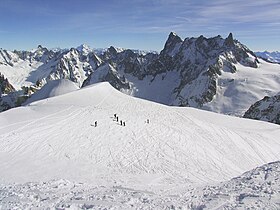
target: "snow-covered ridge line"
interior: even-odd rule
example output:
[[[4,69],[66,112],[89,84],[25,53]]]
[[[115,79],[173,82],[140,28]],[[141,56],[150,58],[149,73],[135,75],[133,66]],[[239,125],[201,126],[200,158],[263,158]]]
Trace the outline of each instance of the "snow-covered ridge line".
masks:
[[[69,93],[33,102],[27,106],[16,108],[0,114],[0,154],[0,198],[2,207],[35,208],[55,207],[60,208],[91,208],[96,209],[100,207],[125,209],[130,208],[145,208],[161,209],[165,207],[176,208],[193,208],[205,206],[211,208],[222,206],[229,207],[266,206],[277,207],[279,192],[278,168],[279,162],[258,168],[241,176],[244,172],[261,165],[280,159],[279,126],[272,124],[217,114],[192,108],[170,107],[125,95],[116,90],[108,83],[98,83]],[[92,125],[95,121],[99,122],[96,127]],[[121,125],[120,120],[125,121],[126,125]],[[114,114],[118,115],[118,120],[114,118]],[[232,177],[239,177],[228,182]]]
[[[271,62],[278,63],[280,64],[280,52],[278,51],[274,51],[270,52],[266,51],[260,51],[262,52],[258,51],[260,52],[255,52],[255,54],[259,57],[263,58]]]
[[[100,82],[107,81],[118,90],[130,95],[168,105],[179,106],[189,106],[231,115],[242,116],[251,105],[265,96],[275,95],[280,89],[279,76],[279,65],[269,63],[257,57],[250,49],[234,38],[231,32],[225,39],[220,36],[208,38],[203,36],[182,39],[175,33],[170,33],[162,51],[158,53],[149,53],[120,48],[110,47],[98,53],[93,49],[84,44],[78,47],[60,51],[53,51],[41,46],[31,52],[23,51],[3,52],[2,61],[0,56],[0,71],[9,82],[16,90],[12,97],[0,98],[0,108],[4,103],[9,104],[8,108],[14,107],[17,101],[21,102],[43,86],[49,81],[64,79],[69,79],[80,87]]]

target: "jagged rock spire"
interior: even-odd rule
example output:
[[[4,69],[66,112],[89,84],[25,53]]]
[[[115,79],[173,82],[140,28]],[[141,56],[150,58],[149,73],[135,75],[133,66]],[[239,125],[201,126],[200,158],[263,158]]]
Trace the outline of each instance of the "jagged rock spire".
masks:
[[[228,37],[225,39],[225,45],[230,47],[233,46],[234,46],[234,42],[232,33],[229,33]]]
[[[117,50],[112,46],[111,45],[108,49],[108,50],[111,54],[116,55],[117,54]]]
[[[176,45],[176,44],[184,42],[183,41],[175,32],[171,32],[169,35],[164,47],[164,50],[163,48],[162,52],[167,53],[173,50]]]

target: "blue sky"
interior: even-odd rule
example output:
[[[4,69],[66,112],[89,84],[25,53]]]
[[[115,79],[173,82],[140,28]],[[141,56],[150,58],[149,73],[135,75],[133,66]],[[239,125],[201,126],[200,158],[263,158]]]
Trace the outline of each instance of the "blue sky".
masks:
[[[0,0],[0,47],[6,49],[31,49],[40,44],[50,48],[54,47],[69,48],[85,43],[94,48],[99,48],[112,46],[136,49],[155,50],[161,51],[170,32],[174,31],[183,39],[187,37],[196,37],[202,34],[207,37],[219,35],[226,37],[231,31],[234,37],[253,50],[268,50],[273,51],[280,50],[280,0],[217,0],[213,1],[209,0]]]

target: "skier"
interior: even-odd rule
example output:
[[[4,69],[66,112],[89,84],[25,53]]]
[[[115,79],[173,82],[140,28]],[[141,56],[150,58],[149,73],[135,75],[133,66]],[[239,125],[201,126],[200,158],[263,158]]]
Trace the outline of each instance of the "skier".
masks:
[[[118,123],[118,117],[117,115],[116,120]]]
[[[117,116],[117,114],[114,114],[114,118],[118,117]]]
[[[123,120],[123,126],[125,126],[125,122]]]
[[[149,124],[149,119],[147,119],[147,124]]]
[[[122,120],[120,120],[120,123],[122,127]]]
[[[97,121],[95,121],[95,127],[97,127]]]

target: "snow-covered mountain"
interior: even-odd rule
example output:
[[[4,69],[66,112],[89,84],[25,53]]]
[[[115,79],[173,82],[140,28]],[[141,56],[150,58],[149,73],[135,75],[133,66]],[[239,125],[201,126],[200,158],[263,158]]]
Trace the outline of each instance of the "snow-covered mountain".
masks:
[[[33,94],[32,93],[31,97],[26,100],[23,104],[24,105],[40,100],[56,96],[68,93],[76,90],[79,89],[77,85],[73,82],[69,80],[65,79],[60,79],[62,80],[56,80],[50,81],[40,89]]]
[[[180,106],[189,106],[226,114],[242,116],[251,105],[265,96],[272,96],[279,92],[280,86],[279,65],[270,63],[258,58],[252,51],[238,41],[233,39],[231,32],[225,40],[220,36],[209,38],[201,36],[197,38],[187,38],[183,40],[172,31],[169,36],[163,49],[159,54],[112,47],[97,51],[84,44],[75,48],[60,50],[49,50],[41,46],[31,52],[23,51],[10,52],[2,49],[0,56],[0,71],[15,90],[10,108],[16,105],[16,101],[22,101],[51,80],[69,79],[80,87],[100,82],[107,81],[117,89],[127,94],[137,97],[169,105]],[[16,100],[19,96],[23,100]]]
[[[15,90],[15,89],[4,76],[3,74],[2,76],[0,72],[0,112],[3,111],[8,110],[10,107],[11,101],[13,98],[13,93]],[[8,97],[6,96],[10,94],[10,96]]]
[[[255,52],[255,53],[257,56],[267,60],[271,62],[278,63],[280,63],[280,52],[276,51],[272,52],[264,51],[262,52]]]
[[[49,81],[67,79],[75,83],[80,87],[86,78],[92,73],[93,69],[96,69],[102,62],[98,56],[84,45],[81,46],[76,49],[75,48],[59,50],[49,50],[39,45],[38,48],[31,51],[14,51],[0,50],[0,72],[9,84],[14,87],[13,92],[10,92],[4,95],[0,98],[0,111],[8,109],[19,105],[24,102],[27,98],[45,85]]]
[[[265,121],[278,124],[280,125],[280,94],[270,97],[267,96],[262,99],[254,104],[245,112],[244,117],[247,118]]]
[[[265,96],[276,94],[280,89],[279,76],[280,66],[275,64],[271,64],[261,59],[258,59],[255,54],[246,47],[236,40],[234,40],[231,33],[225,40],[219,36],[212,38],[206,38],[202,36],[198,38],[186,38],[184,41],[174,33],[170,33],[164,48],[159,55],[153,54],[149,54],[142,56],[134,53],[130,50],[119,52],[112,47],[105,53],[101,57],[105,63],[109,63],[115,70],[117,76],[122,80],[111,82],[114,87],[124,92],[134,96],[169,105],[182,106],[190,106],[227,114],[242,116],[251,105]],[[103,78],[99,76],[97,81],[94,72],[84,85],[102,81],[108,81],[105,76]],[[124,82],[128,88],[121,88],[113,84],[119,84]]]
[[[246,177],[229,183],[230,187],[224,188],[220,182],[229,180],[249,170],[280,158],[279,125],[233,117],[196,109],[183,107],[171,107],[126,95],[116,90],[108,83],[99,83],[69,93],[34,102],[26,106],[16,108],[0,113],[0,198],[3,206],[23,208],[48,207],[67,208],[84,205],[96,209],[100,206],[121,209],[145,207],[149,208],[176,207],[189,208],[205,204],[211,206],[236,204],[247,199],[256,207],[257,200],[272,198],[269,205],[277,205],[278,190],[263,198],[254,197],[244,193],[258,180],[253,174],[250,183]],[[269,172],[267,180],[271,180],[271,187],[276,186]],[[212,196],[220,199],[222,203],[211,201]],[[265,193],[265,189],[259,188],[253,195],[257,195],[258,192]],[[125,126],[120,125],[120,120],[126,122]],[[115,113],[118,117],[118,121],[113,117]],[[242,185],[246,180],[247,188]],[[97,120],[97,128],[93,125]]]

